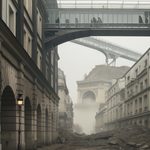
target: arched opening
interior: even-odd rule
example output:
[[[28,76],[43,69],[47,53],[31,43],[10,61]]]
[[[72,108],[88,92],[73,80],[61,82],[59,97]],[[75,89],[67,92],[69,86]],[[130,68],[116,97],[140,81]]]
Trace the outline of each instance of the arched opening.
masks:
[[[95,94],[91,91],[86,91],[88,92],[85,92],[82,98],[83,105],[84,104],[90,104],[95,102],[96,100]]]
[[[42,133],[43,135],[42,130],[42,116],[40,103],[37,107],[37,145],[39,148],[42,144],[42,138],[43,136]]]
[[[48,110],[46,108],[45,113],[45,140],[46,144],[49,144],[49,125],[48,114]]]
[[[28,150],[32,149],[33,142],[31,141],[33,141],[32,138],[32,110],[30,101],[28,97],[26,97],[25,100],[25,149]]]
[[[16,103],[15,96],[11,87],[7,86],[4,90],[2,94],[1,101],[1,134],[2,146],[2,150],[16,150],[17,148],[17,142],[16,137],[17,134],[16,129]]]

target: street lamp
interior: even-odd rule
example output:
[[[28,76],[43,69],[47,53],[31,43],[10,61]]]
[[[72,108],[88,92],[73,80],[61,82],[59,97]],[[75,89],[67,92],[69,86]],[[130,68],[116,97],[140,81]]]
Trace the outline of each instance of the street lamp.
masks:
[[[18,135],[18,146],[17,150],[21,150],[20,143],[21,129],[21,107],[23,104],[23,94],[18,94],[17,97],[17,103],[19,110],[18,108],[19,113],[18,118],[19,116],[19,122]]]

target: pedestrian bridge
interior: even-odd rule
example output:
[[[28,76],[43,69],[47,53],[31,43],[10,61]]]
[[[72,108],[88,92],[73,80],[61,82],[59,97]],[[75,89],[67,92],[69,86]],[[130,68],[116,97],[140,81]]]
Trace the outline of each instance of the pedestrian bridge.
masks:
[[[88,1],[82,0],[58,0],[58,5],[53,6],[46,3],[48,18],[47,22],[44,28],[46,37],[45,41],[47,48],[51,48],[65,42],[78,38],[90,36],[150,36],[150,1],[148,0],[90,0],[86,0]]]
[[[136,61],[142,56],[141,54],[126,48],[122,47],[118,45],[112,44],[114,43],[109,43],[101,39],[94,37],[84,37],[86,38],[81,38],[73,40],[71,42],[90,48],[97,50],[101,52],[105,55],[106,59],[106,63],[107,65],[111,65],[113,62],[115,66],[116,59],[119,57],[130,60],[131,61]]]
[[[148,9],[126,9],[100,8],[89,8],[91,9],[83,8],[59,8],[57,9],[47,9],[48,15],[49,13],[49,18],[48,22],[45,26],[50,29],[56,28],[71,29],[98,28],[116,28],[114,27],[121,28],[149,28],[150,20],[150,10]]]

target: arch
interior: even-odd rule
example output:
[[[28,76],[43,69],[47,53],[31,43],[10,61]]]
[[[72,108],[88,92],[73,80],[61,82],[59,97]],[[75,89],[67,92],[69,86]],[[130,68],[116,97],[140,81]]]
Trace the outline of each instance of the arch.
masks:
[[[32,110],[30,100],[27,96],[25,99],[25,106],[24,107],[25,111],[24,109],[25,115],[25,149],[28,150],[32,149],[33,142],[32,137]]]
[[[38,104],[37,109],[37,146],[40,147],[41,146],[43,141],[42,140],[43,135],[41,134],[43,134],[42,131],[42,113],[40,104]]]
[[[56,35],[52,36],[48,34],[52,32],[52,30],[46,29],[45,30],[45,34],[47,38],[45,41],[46,48],[48,49],[48,50],[52,48],[68,41],[74,40],[74,39],[86,37],[91,36],[149,36],[150,34],[148,31],[149,31],[149,28],[147,28],[140,30],[137,28],[130,29],[130,31],[129,32],[129,28],[100,28],[102,29],[98,28],[99,29],[93,28],[95,29],[71,29],[69,30],[61,29],[54,32],[57,32],[57,37]]]
[[[16,150],[17,148],[17,140],[16,123],[17,125],[16,118],[16,101],[14,93],[11,87],[7,85],[3,91],[1,99],[1,132],[2,146],[2,150]]]
[[[82,101],[84,104],[88,104],[93,103],[96,101],[96,97],[94,93],[95,92],[89,91],[88,91],[84,93],[82,97]]]
[[[45,114],[45,140],[46,144],[49,144],[49,122],[48,109],[46,107]]]

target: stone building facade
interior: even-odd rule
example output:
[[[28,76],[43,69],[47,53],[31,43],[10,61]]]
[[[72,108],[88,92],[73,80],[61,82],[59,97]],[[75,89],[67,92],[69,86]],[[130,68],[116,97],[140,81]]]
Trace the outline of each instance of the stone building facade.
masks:
[[[125,82],[123,86],[119,88],[119,91],[115,90],[117,85],[122,79],[118,80],[106,93],[106,95],[107,95],[105,104],[106,106],[106,110],[103,116],[106,116],[104,125],[106,130],[111,129],[112,129],[123,126],[133,125],[144,126],[150,128],[150,87],[149,89],[150,83],[150,73],[149,69],[150,65],[150,58],[149,54],[150,52],[150,48],[129,70],[125,73],[123,79]],[[98,115],[97,114],[96,117],[96,121],[98,117]],[[116,95],[120,95],[119,97]]]
[[[57,48],[49,49],[44,49],[44,32],[42,28],[44,24],[47,19],[46,16],[45,5],[46,1],[38,0],[1,0],[0,3],[0,73],[0,145],[0,149],[5,150],[16,150],[19,144],[21,149],[30,150],[36,149],[37,147],[52,143],[57,138],[58,124],[58,105],[59,99],[58,94],[58,84],[57,80],[58,69],[57,62],[59,58],[57,52]],[[23,96],[23,106],[21,106],[21,113],[19,117],[19,108],[17,104],[17,98],[21,93]],[[21,123],[19,125],[19,118]]]
[[[126,87],[125,89],[126,93],[126,97],[124,115],[125,115],[123,121],[126,124],[132,124],[139,125],[147,127],[150,127],[150,88],[149,90],[150,84],[150,73],[149,69],[150,65],[150,58],[149,53],[150,55],[150,50],[148,50],[131,68],[125,75],[126,83]]]
[[[100,105],[98,111],[96,114],[95,119],[96,121],[95,126],[95,130],[96,132],[100,132],[104,130],[105,128],[106,119],[105,121],[106,117],[105,118],[106,113],[106,105],[107,104],[103,103],[101,104]]]
[[[86,76],[84,80],[80,81],[77,82],[78,90],[78,95],[77,104],[76,104],[74,109],[75,113],[75,123],[80,124],[83,129],[85,129],[84,132],[88,134],[95,132],[95,116],[96,112],[98,109],[99,105],[105,102],[105,92],[110,88],[112,84],[114,79],[118,79],[118,78],[122,77],[129,68],[129,67],[124,66],[118,67],[102,65],[97,65],[92,71]],[[86,130],[85,127],[85,123],[86,125]]]
[[[66,83],[66,81],[64,73],[60,68],[58,71],[58,94],[60,98],[59,107],[59,129],[60,133],[62,131],[67,131],[72,132],[73,130],[73,105],[70,95],[69,97],[69,93]]]
[[[96,121],[96,131],[99,132],[108,129],[113,129],[115,125],[116,128],[116,121],[117,121],[121,118],[123,114],[123,110],[122,106],[124,101],[125,101],[125,79],[123,78],[121,79],[119,79],[113,82],[115,83],[106,91],[105,96],[105,103],[101,106],[100,104],[100,108],[95,117]],[[98,120],[103,120],[102,122]]]

